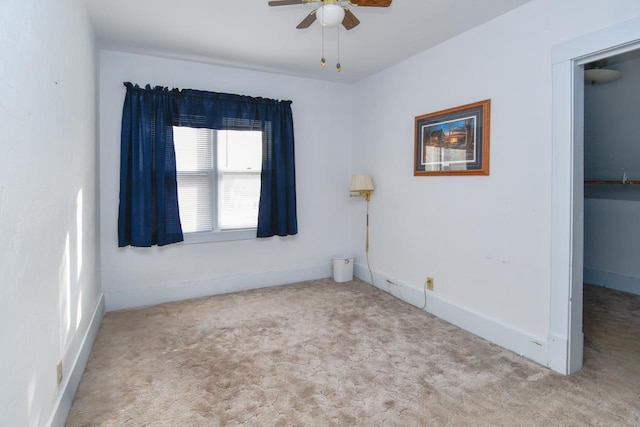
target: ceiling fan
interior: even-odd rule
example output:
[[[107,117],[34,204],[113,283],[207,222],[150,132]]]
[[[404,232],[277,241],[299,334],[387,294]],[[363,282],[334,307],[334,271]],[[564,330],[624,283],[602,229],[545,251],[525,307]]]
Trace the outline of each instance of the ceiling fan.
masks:
[[[310,13],[295,27],[299,29],[307,28],[320,17],[320,23],[324,26],[338,26],[341,22],[346,30],[350,30],[357,26],[360,22],[358,19],[345,4],[352,6],[379,7],[389,7],[393,0],[272,0],[268,2],[269,6],[277,6],[292,5],[314,3],[322,3],[322,5],[315,9]]]

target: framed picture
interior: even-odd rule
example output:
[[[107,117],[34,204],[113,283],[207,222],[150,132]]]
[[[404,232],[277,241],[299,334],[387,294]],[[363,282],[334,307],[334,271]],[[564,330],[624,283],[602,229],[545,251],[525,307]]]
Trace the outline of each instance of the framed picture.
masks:
[[[490,109],[490,99],[415,117],[415,139],[414,176],[441,175],[489,175]]]

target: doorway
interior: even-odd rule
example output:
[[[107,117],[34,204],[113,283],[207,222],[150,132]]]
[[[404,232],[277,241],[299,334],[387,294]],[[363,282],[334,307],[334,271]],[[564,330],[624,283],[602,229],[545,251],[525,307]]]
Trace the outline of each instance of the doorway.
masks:
[[[553,81],[552,166],[551,267],[551,292],[548,346],[548,366],[564,374],[574,374],[582,368],[584,336],[582,330],[584,243],[584,132],[584,66],[589,63],[640,48],[640,20],[636,19],[556,46],[552,51]]]

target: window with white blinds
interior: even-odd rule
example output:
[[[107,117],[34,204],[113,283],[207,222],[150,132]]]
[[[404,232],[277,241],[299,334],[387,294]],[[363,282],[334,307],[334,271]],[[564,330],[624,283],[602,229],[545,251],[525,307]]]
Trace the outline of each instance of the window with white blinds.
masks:
[[[256,228],[260,193],[260,182],[262,158],[262,133],[258,131],[250,131],[214,130],[202,128],[174,127],[174,142],[176,157],[179,207],[183,233],[201,233]]]

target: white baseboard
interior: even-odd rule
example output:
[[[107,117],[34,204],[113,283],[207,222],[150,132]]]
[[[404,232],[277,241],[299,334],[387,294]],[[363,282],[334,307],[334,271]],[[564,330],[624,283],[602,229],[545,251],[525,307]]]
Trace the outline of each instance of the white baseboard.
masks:
[[[568,346],[568,338],[549,332],[547,340],[547,366],[557,372],[567,375],[569,374],[568,370],[567,357],[569,353]]]
[[[90,355],[105,311],[105,300],[102,294],[97,303],[85,334],[80,345],[78,353],[73,360],[71,368],[62,385],[62,389],[54,406],[54,409],[47,425],[51,427],[63,427],[65,424],[81,379]]]
[[[144,288],[121,291],[105,292],[106,310],[107,312],[125,309],[135,308],[220,294],[230,293],[272,286],[331,277],[332,273],[331,264],[326,265],[299,269],[268,272],[220,278],[206,281],[179,284],[163,287]]]
[[[640,278],[621,275],[594,269],[584,268],[583,279],[584,283],[600,286],[616,290],[640,295]]]
[[[392,278],[372,270],[370,271],[365,267],[356,263],[354,266],[354,276],[370,284],[371,284],[371,277],[373,274],[373,285],[378,288],[408,303],[420,308],[424,309],[425,303],[425,294],[423,289],[418,289],[398,279]]]
[[[530,335],[478,313],[469,310],[443,298],[431,291],[427,291],[426,306],[424,310],[471,333],[543,365],[548,366],[547,344],[545,340]],[[425,298],[423,289],[383,275],[373,270],[374,286],[379,288],[419,308],[423,307]],[[366,267],[355,264],[355,276],[364,281],[371,284],[371,276],[369,271]]]

